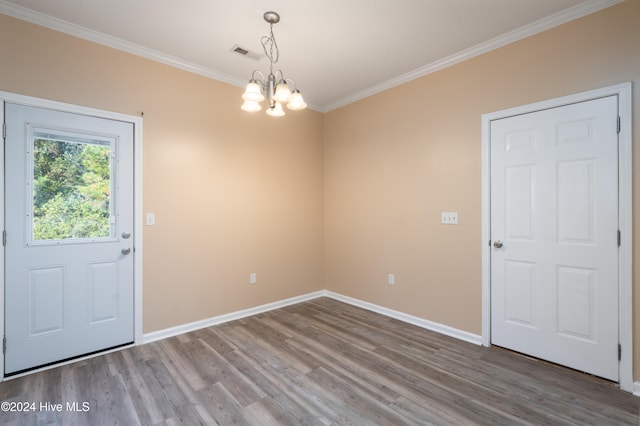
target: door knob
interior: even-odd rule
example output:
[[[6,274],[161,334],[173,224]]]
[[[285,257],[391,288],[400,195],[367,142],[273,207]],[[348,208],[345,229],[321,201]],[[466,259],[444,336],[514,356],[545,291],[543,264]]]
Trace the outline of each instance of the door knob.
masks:
[[[497,241],[494,241],[493,246],[498,249],[503,247],[503,242],[499,240],[495,240]]]
[[[130,254],[131,250],[131,248],[127,247],[128,248],[123,248],[121,251],[122,254],[126,255]]]
[[[126,232],[126,231],[122,233],[122,237],[123,239],[127,239],[130,238],[131,235],[130,232]]]

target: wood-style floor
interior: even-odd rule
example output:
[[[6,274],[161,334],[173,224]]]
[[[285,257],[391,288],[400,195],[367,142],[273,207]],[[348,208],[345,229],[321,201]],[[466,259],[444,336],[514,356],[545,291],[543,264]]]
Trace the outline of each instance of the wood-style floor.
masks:
[[[416,327],[327,298],[322,298],[140,346],[0,383],[0,401],[37,403],[36,412],[0,412],[0,424],[154,425],[241,424],[251,425],[292,424],[328,425],[339,424],[365,425],[444,424],[593,424],[602,425],[639,424],[640,399],[620,390],[610,382],[497,348],[480,347]],[[62,412],[44,411],[39,403],[62,404]]]

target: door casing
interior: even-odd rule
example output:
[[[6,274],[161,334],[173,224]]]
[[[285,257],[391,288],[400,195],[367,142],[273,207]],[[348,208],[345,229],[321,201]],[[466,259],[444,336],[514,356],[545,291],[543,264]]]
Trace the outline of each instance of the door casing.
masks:
[[[482,288],[482,345],[491,346],[491,259],[490,240],[491,236],[490,221],[491,204],[490,199],[490,128],[491,121],[518,115],[614,95],[618,96],[618,106],[620,121],[618,176],[619,180],[618,215],[618,222],[621,239],[618,268],[619,274],[619,340],[622,350],[619,365],[620,388],[629,392],[633,392],[633,350],[632,339],[633,335],[632,272],[632,116],[632,87],[630,82],[621,84],[494,112],[482,115]]]
[[[121,121],[132,123],[134,128],[134,230],[133,234],[134,260],[134,345],[140,344],[142,340],[142,258],[142,232],[143,228],[142,205],[142,117],[135,116],[42,99],[5,92],[0,92],[0,121],[4,123],[5,112],[4,107],[5,102],[11,102],[36,107]],[[5,249],[4,244],[0,244],[0,330],[4,337],[5,325],[5,302],[4,298],[5,290]],[[4,138],[1,138],[2,144],[0,148],[0,224],[3,231],[5,223],[5,181]],[[0,382],[4,380],[4,353],[0,349]],[[29,374],[62,364],[55,365],[34,370],[24,374]],[[11,378],[19,377],[23,375],[16,375]],[[98,355],[91,355],[82,359]]]

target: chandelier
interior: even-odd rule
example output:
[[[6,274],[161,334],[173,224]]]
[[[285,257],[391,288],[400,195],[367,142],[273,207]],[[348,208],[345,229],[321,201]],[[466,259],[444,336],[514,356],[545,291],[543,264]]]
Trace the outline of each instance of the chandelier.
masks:
[[[258,111],[262,109],[260,102],[267,99],[267,108],[266,113],[271,116],[281,116],[285,115],[282,104],[286,103],[288,108],[292,110],[300,110],[307,107],[300,92],[297,88],[296,83],[292,80],[284,77],[282,70],[273,71],[274,64],[278,62],[279,56],[279,50],[273,32],[273,25],[280,21],[280,17],[278,13],[271,11],[266,11],[263,16],[264,20],[270,24],[270,35],[261,37],[261,41],[265,55],[269,60],[270,64],[269,73],[267,77],[258,70],[254,70],[248,84],[242,97],[244,101],[241,107],[242,110],[250,112]]]

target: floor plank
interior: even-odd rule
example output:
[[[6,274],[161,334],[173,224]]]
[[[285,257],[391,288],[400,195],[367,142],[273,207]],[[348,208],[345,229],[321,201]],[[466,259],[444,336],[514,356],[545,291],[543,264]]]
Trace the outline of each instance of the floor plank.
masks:
[[[495,347],[480,347],[327,298],[314,300],[156,342],[127,349],[0,383],[0,401],[35,403],[36,409],[29,412],[0,412],[0,425],[60,424],[65,425],[195,425],[223,424],[334,425],[342,424],[411,425],[443,424],[470,425],[558,424],[639,425],[640,398],[619,390],[614,383]],[[45,409],[62,403],[62,412]]]

